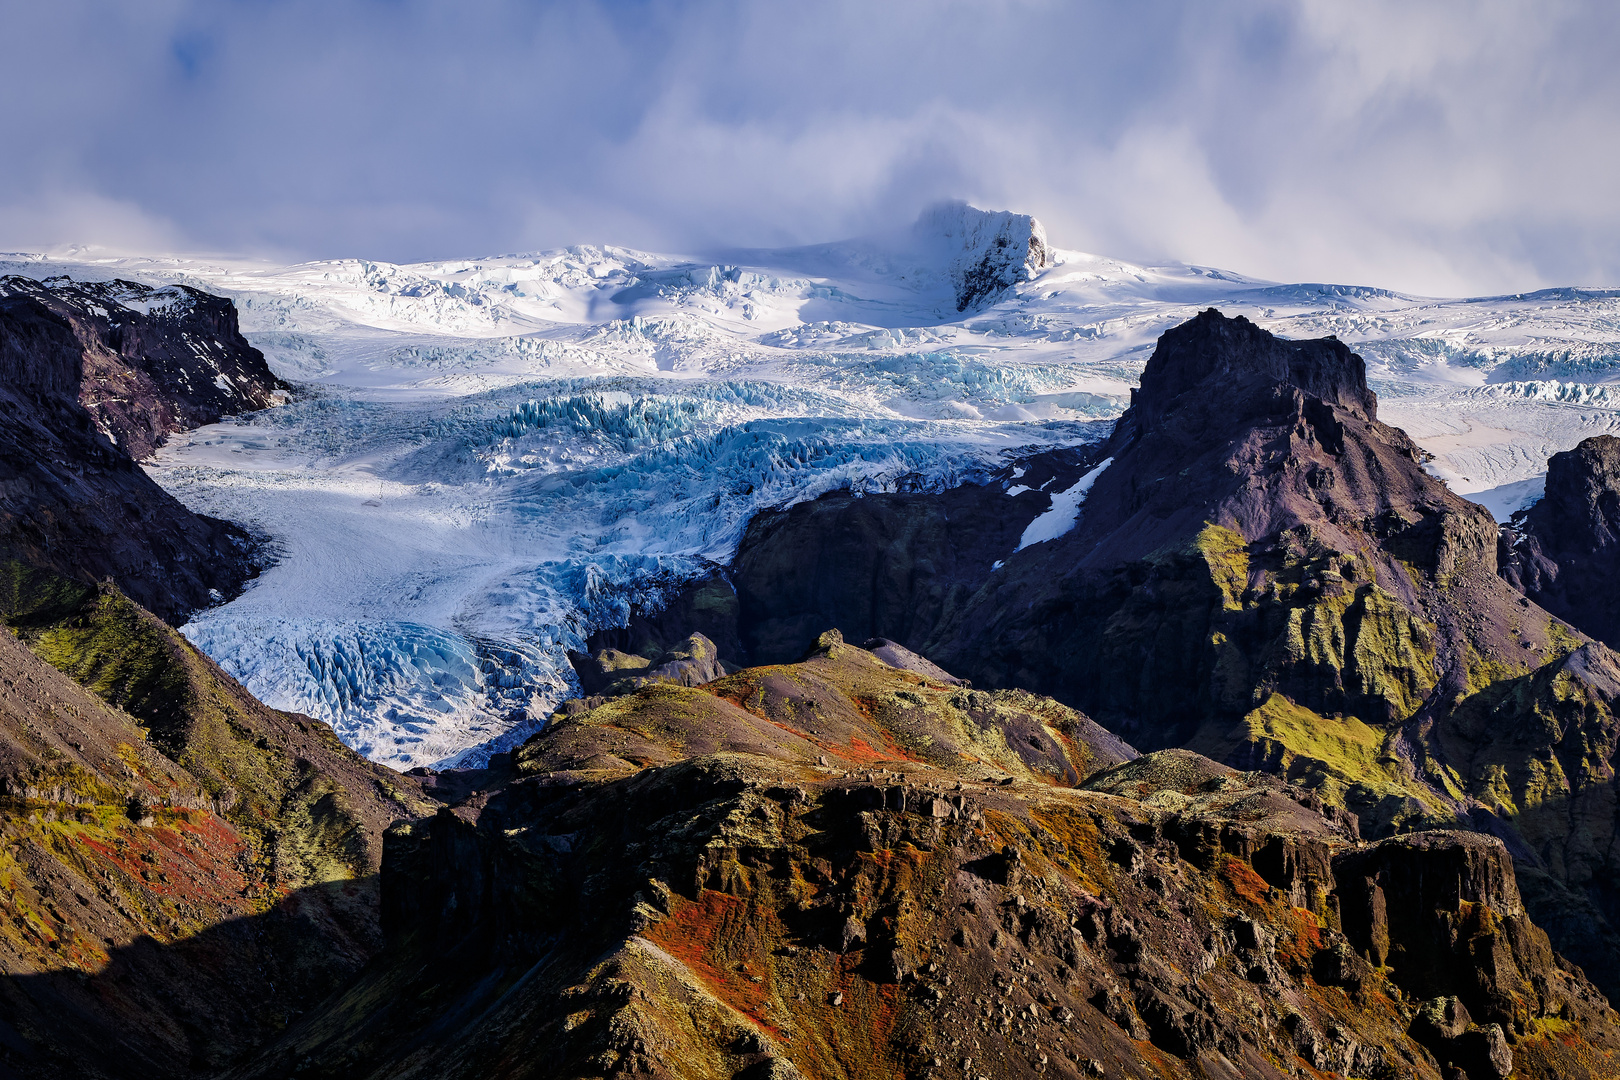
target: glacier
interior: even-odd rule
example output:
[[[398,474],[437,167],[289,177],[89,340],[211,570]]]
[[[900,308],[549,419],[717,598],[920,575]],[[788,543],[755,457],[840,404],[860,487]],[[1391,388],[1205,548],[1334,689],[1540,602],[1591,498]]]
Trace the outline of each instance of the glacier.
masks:
[[[1211,305],[1289,337],[1336,335],[1365,357],[1383,420],[1404,428],[1433,456],[1429,470],[1503,519],[1538,497],[1547,457],[1593,434],[1620,431],[1620,290],[1568,288],[1464,299],[1420,297],[1369,286],[1270,282],[1193,264],[1150,266],[1054,247],[1036,219],[950,203],[882,236],[801,248],[664,255],[608,246],[403,265],[359,259],[285,265],[213,258],[0,254],[0,272],[192,286],[235,299],[244,333],[298,391],[287,404],[174,437],[145,468],[192,509],[244,523],[269,538],[276,562],[238,599],[196,614],[183,632],[268,704],[320,717],[366,756],[396,768],[476,764],[528,737],[577,686],[566,652],[727,564],[751,515],[825,493],[936,489],[987,478],[1031,451],[1096,442],[1122,410],[1159,333]],[[1054,496],[1037,537],[1075,521],[1085,481]]]

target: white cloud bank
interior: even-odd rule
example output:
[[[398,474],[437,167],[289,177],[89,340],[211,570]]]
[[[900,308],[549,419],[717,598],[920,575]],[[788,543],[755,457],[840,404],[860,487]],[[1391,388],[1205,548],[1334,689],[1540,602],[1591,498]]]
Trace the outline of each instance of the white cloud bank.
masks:
[[[1241,4],[896,1],[884,4],[588,3],[275,0],[247,5],[165,0],[138,5],[0,0],[0,147],[0,246],[234,250],[282,257],[348,255],[409,259],[606,241],[666,249],[814,242],[891,226],[942,196],[1037,214],[1057,243],[1140,259],[1182,259],[1280,279],[1355,281],[1446,295],[1620,281],[1620,201],[1613,196],[1620,146],[1620,13],[1600,2],[1524,5],[1268,2]]]

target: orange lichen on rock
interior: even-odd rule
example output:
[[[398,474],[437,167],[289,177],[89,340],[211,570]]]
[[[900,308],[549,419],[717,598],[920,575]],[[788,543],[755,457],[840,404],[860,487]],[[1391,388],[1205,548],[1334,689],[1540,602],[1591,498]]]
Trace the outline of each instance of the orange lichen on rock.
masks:
[[[857,736],[851,738],[848,744],[837,749],[840,755],[851,761],[861,764],[868,764],[877,763],[894,759],[893,755],[879,750],[863,739]]]
[[[751,969],[769,970],[768,949],[738,949],[738,945],[759,944],[750,900],[705,888],[695,902],[675,896],[670,916],[644,931],[644,936],[687,966],[714,996],[766,1030],[777,1032],[767,1013],[773,981]],[[767,953],[763,956],[741,956],[745,952]]]
[[[1313,956],[1323,948],[1321,930],[1315,917],[1309,910],[1295,907],[1290,909],[1287,918],[1286,931],[1279,939],[1276,950],[1279,958],[1293,970],[1304,971],[1308,969]]]
[[[1263,905],[1269,902],[1270,894],[1270,885],[1247,863],[1235,857],[1228,856],[1222,866],[1222,876],[1237,895],[1252,904]]]

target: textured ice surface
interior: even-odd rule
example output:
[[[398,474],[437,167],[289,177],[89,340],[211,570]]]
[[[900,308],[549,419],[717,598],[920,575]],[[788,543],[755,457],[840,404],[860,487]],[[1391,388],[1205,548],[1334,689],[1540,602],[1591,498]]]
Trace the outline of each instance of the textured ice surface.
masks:
[[[1079,418],[991,423],[920,419],[860,408],[817,390],[771,382],[604,377],[520,383],[454,398],[385,402],[328,387],[240,422],[202,429],[164,453],[155,472],[172,492],[199,510],[250,522],[277,538],[282,557],[241,600],[198,615],[185,632],[268,703],[326,718],[346,741],[378,760],[397,765],[444,761],[475,745],[474,758],[529,734],[574,687],[565,654],[595,628],[624,623],[632,603],[655,606],[667,590],[729,558],[751,514],[838,488],[875,491],[956,484],[995,468],[1008,446],[1057,445],[1098,437],[1107,425]]]
[[[397,767],[479,758],[528,735],[575,686],[565,650],[730,556],[750,514],[839,488],[871,491],[956,484],[999,467],[1011,453],[1097,439],[1124,406],[1159,333],[1211,305],[1292,338],[1334,334],[1365,356],[1384,420],[1405,428],[1435,457],[1429,468],[1502,518],[1538,495],[1548,455],[1620,424],[1620,290],[1566,289],[1454,301],[1358,286],[1270,283],[1196,265],[1145,266],[1049,247],[1032,219],[943,207],[887,237],[797,249],[676,257],[606,247],[407,265],[347,259],[286,267],[207,260],[0,256],[0,272],[187,284],[236,298],[246,334],[300,391],[292,404],[178,437],[150,468],[162,485],[195,509],[253,524],[274,538],[281,560],[236,602],[199,614],[185,632],[269,703],[318,715],[371,757]],[[1038,523],[1072,526],[1083,494],[1071,488]],[[956,310],[971,269],[988,288]]]

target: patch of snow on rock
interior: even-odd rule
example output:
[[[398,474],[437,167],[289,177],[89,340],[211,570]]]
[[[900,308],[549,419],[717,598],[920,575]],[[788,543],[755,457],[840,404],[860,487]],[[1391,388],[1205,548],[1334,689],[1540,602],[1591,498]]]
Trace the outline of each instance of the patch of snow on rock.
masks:
[[[1053,495],[1051,506],[1026,527],[1015,553],[1035,544],[1059,538],[1073,529],[1077,522],[1080,508],[1094,482],[1112,462],[1114,458],[1108,458],[1089,471],[1070,487]]]

